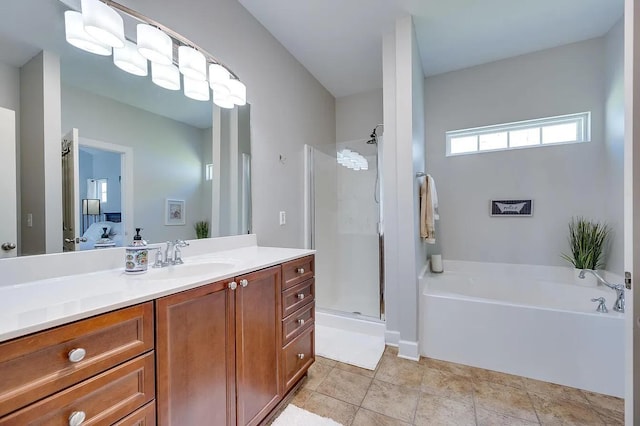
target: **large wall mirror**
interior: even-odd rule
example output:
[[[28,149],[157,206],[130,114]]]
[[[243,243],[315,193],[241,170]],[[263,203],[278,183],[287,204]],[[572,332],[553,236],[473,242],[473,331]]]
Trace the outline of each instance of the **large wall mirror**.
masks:
[[[209,237],[243,234],[251,231],[251,187],[250,108],[248,104],[230,109],[219,108],[210,101],[196,101],[185,96],[182,90],[166,90],[153,83],[150,76],[137,77],[114,66],[112,57],[94,55],[73,47],[65,41],[64,12],[73,8],[79,10],[79,0],[21,0],[1,3],[0,10],[5,19],[0,31],[0,143],[4,148],[15,142],[16,152],[0,150],[0,166],[8,177],[0,188],[4,206],[10,212],[0,214],[0,257],[93,249],[130,244],[136,227],[143,228],[142,236],[151,243],[197,238],[196,223],[207,222]],[[136,39],[134,22],[124,27],[128,39]],[[18,177],[13,185],[11,173]]]

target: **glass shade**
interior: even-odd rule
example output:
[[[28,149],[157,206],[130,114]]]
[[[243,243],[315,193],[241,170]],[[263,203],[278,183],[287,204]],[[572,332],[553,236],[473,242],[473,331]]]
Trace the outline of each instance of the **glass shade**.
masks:
[[[147,60],[138,52],[136,44],[127,40],[123,48],[115,49],[113,51],[113,63],[119,68],[134,75],[140,76],[144,76],[148,75],[148,67]]]
[[[208,101],[210,98],[210,89],[207,81],[195,80],[190,78],[185,75],[183,79],[184,83],[184,94],[188,97],[200,101]]]
[[[213,100],[214,104],[222,108],[229,109],[230,109],[234,108],[235,104],[230,100],[228,96],[225,96],[217,95],[215,91],[214,90]]]
[[[91,36],[84,30],[83,21],[81,13],[74,11],[65,11],[65,36],[68,43],[78,48],[88,52],[104,56],[109,56],[112,50],[111,47],[97,40]]]
[[[82,0],[81,5],[84,28],[87,33],[99,41],[113,47],[120,48],[124,46],[125,39],[124,32],[124,24],[123,19],[118,12],[104,3],[98,0]]]
[[[222,66],[218,64],[211,64],[209,67],[209,81],[211,85],[219,83],[226,84],[231,76],[228,70]],[[215,90],[213,86],[212,89]]]
[[[166,89],[171,90],[179,90],[181,86],[180,81],[180,73],[177,67],[173,65],[164,65],[153,62],[152,61],[151,66],[152,81],[157,85]]]
[[[173,44],[171,38],[159,29],[147,24],[137,24],[137,45],[139,53],[144,57],[154,63],[165,65],[169,65],[173,63]]]
[[[231,79],[227,81],[227,86],[230,91],[229,97],[232,102],[237,105],[246,105],[246,86],[242,82],[237,79]]]
[[[207,65],[205,56],[200,52],[188,46],[181,46],[178,48],[179,70],[185,77],[188,77],[194,80],[206,81],[207,73]]]

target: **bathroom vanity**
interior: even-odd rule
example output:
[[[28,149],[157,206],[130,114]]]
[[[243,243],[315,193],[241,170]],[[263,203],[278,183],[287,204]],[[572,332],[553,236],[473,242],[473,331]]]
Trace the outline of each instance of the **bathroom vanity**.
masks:
[[[0,425],[50,424],[185,425],[257,425],[265,421],[297,384],[314,361],[314,257],[312,251],[261,247],[255,245],[255,235],[192,242],[194,256],[185,250],[184,265],[153,270],[138,276],[124,275],[121,268],[90,273],[23,281],[36,272],[26,272],[11,285],[0,284]],[[2,276],[16,275],[19,265],[0,264]],[[110,249],[113,262],[123,249]],[[51,255],[31,262],[52,262]],[[58,261],[68,261],[69,255],[58,255]]]

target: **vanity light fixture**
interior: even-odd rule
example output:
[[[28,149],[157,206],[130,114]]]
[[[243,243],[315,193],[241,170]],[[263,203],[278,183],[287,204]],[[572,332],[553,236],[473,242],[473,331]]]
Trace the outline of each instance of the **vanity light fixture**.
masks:
[[[207,65],[205,56],[200,52],[193,48],[188,46],[179,46],[178,51],[178,60],[180,72],[186,77],[188,77],[194,80],[206,81],[207,75]]]
[[[210,97],[210,91],[209,86],[206,80],[197,80],[190,78],[185,75],[183,78],[184,86],[184,94],[188,97],[200,101],[209,101]]]
[[[148,66],[147,59],[142,56],[138,51],[136,44],[126,39],[124,48],[118,48],[113,50],[113,63],[119,68],[134,75],[141,76],[148,76]]]
[[[355,171],[364,170],[368,170],[368,161],[360,154],[356,152],[349,149],[344,149],[337,152],[337,162],[341,165]]]
[[[72,11],[66,11],[64,15],[65,17],[65,36],[68,43],[76,47],[85,51],[103,56],[107,56],[111,55],[112,50],[111,46],[104,44],[91,36],[84,30],[82,14],[80,12]]]
[[[230,90],[229,99],[235,104],[241,106],[246,104],[246,87],[243,83],[236,79],[229,79],[227,82],[227,86]]]
[[[151,75],[153,83],[170,90],[180,90],[180,73],[184,76],[184,92],[186,96],[197,100],[206,101],[210,99],[209,86],[213,91],[213,103],[222,108],[232,108],[236,105],[246,105],[246,87],[235,74],[209,53],[178,33],[113,0],[81,0],[81,12],[73,10],[65,12],[65,29],[67,42],[85,51],[106,56],[114,54],[113,63],[124,71],[140,76],[145,76],[149,73],[147,60],[151,61]],[[138,21],[136,43],[125,38],[124,31],[123,14]],[[177,62],[174,62],[174,51],[177,51]],[[207,82],[207,65],[210,79]]]
[[[124,35],[124,23],[123,19],[118,12],[106,4],[99,0],[81,0],[81,5],[84,28],[87,33],[101,42],[110,46],[118,48],[124,47],[125,36]]]
[[[179,71],[177,67],[173,65],[164,65],[153,62],[152,61],[151,66],[152,81],[157,85],[166,89],[171,90],[179,90],[181,86],[180,83],[180,75]]]
[[[137,24],[137,43],[140,54],[153,63],[164,65],[169,65],[173,63],[173,42],[169,36],[159,29],[148,24]]]

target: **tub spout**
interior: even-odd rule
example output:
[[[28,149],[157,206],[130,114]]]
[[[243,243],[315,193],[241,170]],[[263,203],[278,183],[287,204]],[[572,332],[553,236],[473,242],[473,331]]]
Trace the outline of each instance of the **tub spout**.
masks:
[[[610,283],[597,273],[596,271],[588,269],[582,269],[579,274],[579,278],[584,279],[587,272],[595,276],[602,284],[615,291],[617,297],[612,309],[617,312],[624,313],[625,311],[625,291],[624,285],[620,284],[615,285]]]

